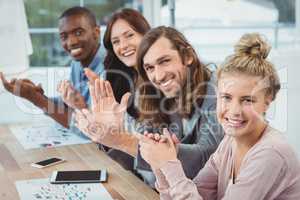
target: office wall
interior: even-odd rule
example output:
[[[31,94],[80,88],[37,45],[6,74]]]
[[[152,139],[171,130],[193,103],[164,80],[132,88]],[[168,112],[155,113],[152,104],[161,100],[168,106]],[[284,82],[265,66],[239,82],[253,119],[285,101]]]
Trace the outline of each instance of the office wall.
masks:
[[[275,114],[279,116],[287,115],[287,119],[285,123],[285,121],[279,121],[276,123],[281,123],[283,127],[286,127],[286,133],[288,140],[294,147],[300,155],[300,121],[299,117],[300,111],[300,69],[299,65],[300,61],[300,47],[296,49],[285,49],[277,52],[273,55],[272,60],[278,68],[282,68],[284,72],[285,70],[287,81],[283,86],[286,91],[287,97],[287,103],[282,105],[283,109]]]

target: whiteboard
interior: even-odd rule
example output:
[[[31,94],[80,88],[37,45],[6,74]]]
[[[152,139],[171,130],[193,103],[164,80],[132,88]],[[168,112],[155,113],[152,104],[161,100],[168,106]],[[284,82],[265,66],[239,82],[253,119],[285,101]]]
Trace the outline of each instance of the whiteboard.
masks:
[[[24,4],[23,0],[0,0],[0,62],[0,71],[19,72],[29,67],[29,60],[28,56],[31,55],[33,51],[25,12]]]

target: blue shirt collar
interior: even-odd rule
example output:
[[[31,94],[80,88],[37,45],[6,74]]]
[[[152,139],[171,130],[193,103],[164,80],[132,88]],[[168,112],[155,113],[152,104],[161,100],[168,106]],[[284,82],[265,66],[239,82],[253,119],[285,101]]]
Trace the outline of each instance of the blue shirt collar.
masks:
[[[100,45],[101,47],[100,43],[99,46],[97,50],[96,54],[93,59],[91,63],[89,64],[88,68],[95,72],[100,72],[99,70],[103,71],[104,69],[103,65],[99,63],[104,59],[101,58],[100,48],[101,50]],[[99,68],[99,64],[102,66],[100,70]]]
[[[100,50],[101,49],[101,45],[99,43],[99,46],[95,55],[92,61],[88,66],[89,70],[90,69],[97,74],[100,75],[103,73],[104,69],[104,67],[102,63],[101,63],[103,60]],[[81,74],[85,74],[84,73],[83,67],[80,62],[80,70]],[[85,76],[82,77],[85,79],[87,79],[87,77]]]
[[[83,68],[80,62],[78,61],[73,60],[71,63],[71,67],[70,80],[76,90],[80,91],[81,94],[89,105],[90,99],[88,84],[88,78],[85,76]],[[104,79],[105,79],[105,72],[104,67],[102,61],[102,57],[106,54],[99,49],[101,49],[100,44],[98,48],[98,49],[92,61],[89,65],[88,68]]]

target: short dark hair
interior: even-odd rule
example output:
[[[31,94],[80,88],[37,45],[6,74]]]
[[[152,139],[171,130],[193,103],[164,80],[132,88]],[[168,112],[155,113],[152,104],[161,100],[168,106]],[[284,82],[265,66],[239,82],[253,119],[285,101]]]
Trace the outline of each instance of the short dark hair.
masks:
[[[60,19],[67,17],[74,16],[74,15],[78,15],[85,16],[89,21],[92,26],[97,26],[97,21],[95,16],[93,12],[87,8],[85,7],[76,6],[74,7],[69,8],[63,12],[59,18]]]

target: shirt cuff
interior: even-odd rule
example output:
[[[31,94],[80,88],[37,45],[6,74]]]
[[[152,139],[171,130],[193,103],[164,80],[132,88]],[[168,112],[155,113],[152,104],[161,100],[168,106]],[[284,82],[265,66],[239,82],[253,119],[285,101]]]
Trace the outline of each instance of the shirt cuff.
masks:
[[[161,171],[162,170],[155,170],[154,172],[156,179],[155,185],[156,189],[160,192],[167,192],[167,191],[169,187],[169,185],[164,175]]]
[[[183,180],[187,178],[184,172],[181,162],[178,160],[170,160],[160,169],[165,176],[166,179],[168,183],[171,188],[173,187]]]

